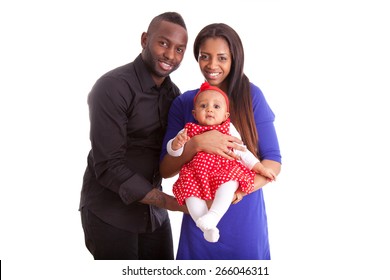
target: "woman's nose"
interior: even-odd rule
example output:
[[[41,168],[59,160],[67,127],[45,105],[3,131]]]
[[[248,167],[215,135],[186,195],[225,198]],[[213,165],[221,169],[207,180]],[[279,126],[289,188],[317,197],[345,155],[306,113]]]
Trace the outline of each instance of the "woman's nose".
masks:
[[[208,68],[211,69],[215,69],[217,66],[218,61],[215,59],[210,59],[207,65]]]

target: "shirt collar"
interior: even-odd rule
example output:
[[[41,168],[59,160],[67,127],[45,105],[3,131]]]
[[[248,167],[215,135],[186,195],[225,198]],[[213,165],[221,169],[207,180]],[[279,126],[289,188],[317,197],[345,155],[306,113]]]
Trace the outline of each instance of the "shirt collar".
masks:
[[[135,70],[140,81],[141,87],[143,91],[156,90],[160,90],[164,88],[164,89],[169,90],[172,88],[172,83],[170,77],[171,76],[167,76],[162,84],[160,88],[157,88],[155,83],[146,65],[142,59],[142,57],[140,53],[134,61],[134,64]]]

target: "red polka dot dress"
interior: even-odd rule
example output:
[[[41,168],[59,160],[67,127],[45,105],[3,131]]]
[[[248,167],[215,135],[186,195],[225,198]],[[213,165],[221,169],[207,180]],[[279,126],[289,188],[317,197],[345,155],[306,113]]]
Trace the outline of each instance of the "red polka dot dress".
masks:
[[[191,197],[197,197],[206,200],[210,200],[214,199],[215,193],[220,185],[231,180],[239,182],[239,188],[246,193],[252,192],[254,188],[254,179],[255,173],[247,168],[240,161],[224,159],[222,156],[210,154],[203,152],[198,152],[191,161],[187,163],[181,168],[178,179],[173,186],[173,192],[179,204],[183,205],[186,198]],[[189,137],[211,130],[216,129],[225,134],[229,134],[230,121],[229,119],[220,125],[210,126],[203,126],[193,123],[187,123],[185,127]]]

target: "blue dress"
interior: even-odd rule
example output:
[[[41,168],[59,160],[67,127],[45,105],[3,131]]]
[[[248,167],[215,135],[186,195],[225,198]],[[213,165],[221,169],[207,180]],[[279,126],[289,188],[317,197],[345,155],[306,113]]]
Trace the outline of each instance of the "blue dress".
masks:
[[[218,225],[220,232],[220,238],[218,242],[214,243],[207,242],[204,238],[201,230],[194,223],[190,215],[184,214],[183,217],[177,254],[176,258],[180,260],[229,260],[270,260],[270,254],[267,219],[262,189],[245,196],[240,203],[231,206]],[[281,162],[281,158],[278,141],[275,129],[273,124],[275,116],[265,99],[263,94],[259,88],[251,83],[251,90],[254,114],[259,137],[259,144],[260,160],[266,159]],[[195,122],[192,115],[193,103],[193,99],[198,90],[196,89],[184,93],[175,99],[172,104],[169,113],[167,131],[164,140],[163,145],[162,158],[166,153],[166,144],[172,138],[184,127],[187,122]]]

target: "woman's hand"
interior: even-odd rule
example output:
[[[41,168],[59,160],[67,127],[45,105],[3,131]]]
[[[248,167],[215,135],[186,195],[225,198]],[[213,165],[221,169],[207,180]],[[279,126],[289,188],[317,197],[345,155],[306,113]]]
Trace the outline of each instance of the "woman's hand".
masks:
[[[234,195],[232,202],[232,204],[236,204],[241,201],[246,194],[245,192],[238,190],[237,190]]]
[[[232,136],[224,134],[216,130],[211,130],[195,136],[192,139],[196,148],[196,152],[202,151],[207,153],[219,155],[227,159],[233,160],[234,159],[239,159],[239,155],[235,154],[231,149],[241,150],[239,151],[244,151],[247,149],[242,145],[243,143],[239,138]]]
[[[255,174],[254,183],[254,190],[250,193],[257,191],[268,183],[270,182],[269,178],[263,176],[259,174]],[[263,160],[262,163],[264,167],[269,169],[273,171],[273,173],[276,176],[280,173],[281,169],[281,164],[275,161],[269,160]],[[237,190],[235,193],[234,198],[233,196],[232,204],[236,204],[242,200],[242,199],[248,194],[240,190]]]
[[[183,165],[188,162],[194,157],[196,153],[201,151],[212,154],[216,154],[230,160],[238,160],[240,159],[239,155],[235,154],[232,149],[243,151],[247,149],[242,145],[242,141],[236,137],[227,135],[215,130],[211,130],[195,136],[190,139],[184,146],[184,150],[181,156],[177,157],[173,157],[168,154],[166,154],[160,164],[160,173],[163,178],[169,178],[175,176]]]

